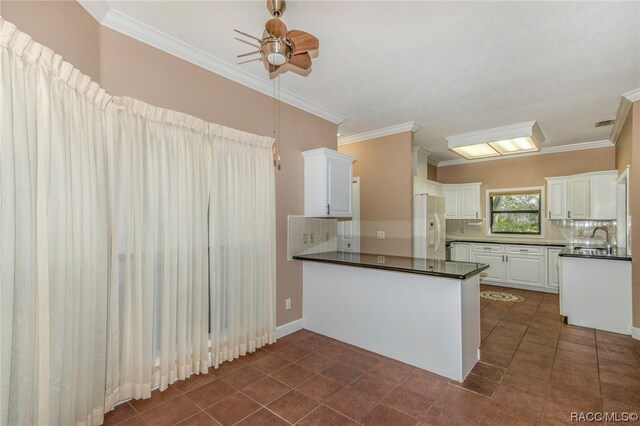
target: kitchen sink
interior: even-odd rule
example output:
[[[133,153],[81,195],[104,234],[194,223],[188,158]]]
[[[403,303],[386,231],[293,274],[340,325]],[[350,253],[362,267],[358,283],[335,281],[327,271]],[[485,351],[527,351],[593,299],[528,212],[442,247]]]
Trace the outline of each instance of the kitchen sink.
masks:
[[[591,248],[587,247],[583,248],[584,247],[574,247],[573,250],[580,253],[587,255],[601,255],[606,256],[607,254],[607,249],[603,248],[595,248],[591,247]]]

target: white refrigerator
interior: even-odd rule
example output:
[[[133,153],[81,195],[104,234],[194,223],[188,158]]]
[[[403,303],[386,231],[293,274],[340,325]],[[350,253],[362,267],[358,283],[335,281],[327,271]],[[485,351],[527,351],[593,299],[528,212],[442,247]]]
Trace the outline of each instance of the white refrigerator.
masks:
[[[444,216],[445,210],[445,198],[426,194],[414,195],[413,212],[413,257],[445,260],[446,246],[446,224]]]

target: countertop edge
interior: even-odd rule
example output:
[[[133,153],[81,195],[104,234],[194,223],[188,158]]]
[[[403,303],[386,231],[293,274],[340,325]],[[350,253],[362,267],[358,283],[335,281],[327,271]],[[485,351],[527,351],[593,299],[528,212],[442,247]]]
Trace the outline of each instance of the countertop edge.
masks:
[[[457,238],[455,239],[447,239],[445,243],[463,243],[486,244],[493,244],[516,245],[528,245],[533,246],[556,247],[565,247],[568,243],[564,243],[556,242],[558,243],[548,242],[533,242],[511,241],[487,240],[477,240],[461,239]]]
[[[451,274],[426,271],[420,271],[393,267],[385,265],[365,265],[355,262],[341,261],[337,261],[325,259],[317,259],[305,258],[304,255],[295,255],[291,257],[296,260],[309,261],[321,263],[326,263],[338,265],[384,270],[398,272],[420,275],[434,276],[435,277],[463,280],[470,278],[489,268],[488,264],[482,264],[473,271],[466,274]],[[474,263],[472,262],[458,262],[461,263]]]
[[[597,255],[579,254],[575,253],[562,253],[562,252],[558,254],[561,257],[570,257],[574,258],[593,259],[605,260],[626,261],[632,261],[632,257],[609,255],[605,256]]]

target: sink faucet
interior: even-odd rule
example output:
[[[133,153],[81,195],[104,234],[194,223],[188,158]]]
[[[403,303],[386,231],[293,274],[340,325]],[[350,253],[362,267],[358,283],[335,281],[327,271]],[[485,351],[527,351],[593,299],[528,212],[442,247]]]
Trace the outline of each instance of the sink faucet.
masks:
[[[603,230],[606,234],[606,248],[608,253],[611,254],[613,250],[613,249],[610,238],[610,231],[608,227],[602,226],[599,226],[595,227],[592,233],[591,238],[594,238],[595,235],[598,230]]]

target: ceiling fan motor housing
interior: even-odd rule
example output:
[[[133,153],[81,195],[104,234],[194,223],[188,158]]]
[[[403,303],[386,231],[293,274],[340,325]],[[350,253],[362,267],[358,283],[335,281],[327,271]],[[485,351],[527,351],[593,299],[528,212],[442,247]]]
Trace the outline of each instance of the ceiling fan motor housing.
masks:
[[[281,66],[288,62],[291,56],[292,48],[286,39],[284,40],[270,36],[264,39],[261,44],[261,52],[269,64],[276,66]]]
[[[267,0],[267,7],[270,14],[275,17],[281,17],[284,13],[286,9],[286,4],[285,0]]]

